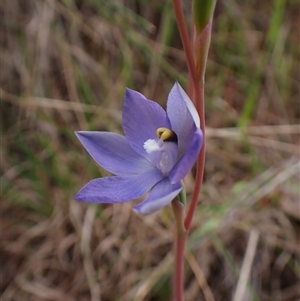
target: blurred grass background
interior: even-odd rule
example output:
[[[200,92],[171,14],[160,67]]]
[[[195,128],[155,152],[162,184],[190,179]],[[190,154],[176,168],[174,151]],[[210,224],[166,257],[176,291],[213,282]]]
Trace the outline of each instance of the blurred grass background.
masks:
[[[187,84],[187,67],[170,1],[108,0],[16,0],[1,2],[1,215],[1,300],[114,301],[170,300],[173,269],[173,223],[170,207],[147,217],[137,216],[131,209],[132,204],[94,206],[75,202],[72,197],[84,183],[107,173],[95,164],[74,136],[74,130],[102,130],[122,133],[121,112],[125,86],[132,88],[164,105],[168,93],[176,78],[185,88]],[[207,154],[204,184],[189,240],[186,258],[186,300],[228,301],[294,301],[299,300],[299,248],[300,226],[299,199],[299,59],[300,6],[298,1],[272,0],[264,1],[219,0],[216,7],[206,80]],[[185,179],[189,196],[193,188],[194,173]],[[184,1],[185,15],[190,23],[190,1]],[[244,298],[238,293],[245,285]]]

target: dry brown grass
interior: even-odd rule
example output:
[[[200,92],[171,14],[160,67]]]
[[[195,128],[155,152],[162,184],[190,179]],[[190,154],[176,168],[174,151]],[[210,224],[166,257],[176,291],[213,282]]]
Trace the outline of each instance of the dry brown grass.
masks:
[[[78,129],[121,132],[121,111],[124,88],[128,86],[163,104],[175,77],[186,85],[186,67],[169,1],[146,4],[142,1],[97,1],[19,0],[2,2],[1,48],[1,109],[2,115],[1,176],[1,301],[87,301],[141,301],[170,300],[173,265],[173,222],[169,207],[152,216],[140,217],[132,212],[130,203],[113,206],[92,206],[75,202],[72,197],[82,185],[91,179],[105,173],[96,166],[81,147],[73,134]],[[299,244],[300,225],[299,198],[299,116],[299,32],[297,26],[300,18],[298,1],[221,1],[217,4],[210,58],[208,63],[206,96],[208,133],[205,179],[200,203],[195,216],[186,254],[186,301],[202,300],[211,301],[295,301],[300,299],[299,286],[300,271]],[[194,178],[192,173],[185,179],[188,195],[192,191]],[[189,16],[189,2],[185,2]]]

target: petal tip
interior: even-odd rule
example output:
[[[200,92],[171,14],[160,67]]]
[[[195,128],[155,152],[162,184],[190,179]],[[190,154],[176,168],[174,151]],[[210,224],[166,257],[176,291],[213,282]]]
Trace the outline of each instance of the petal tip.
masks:
[[[134,99],[136,97],[141,97],[145,99],[145,96],[143,95],[139,92],[132,89],[126,87],[125,90],[125,95],[124,99],[125,97],[124,101],[125,100],[129,98],[130,99]]]
[[[182,180],[181,179],[177,179],[178,177],[177,178],[175,173],[175,175],[170,174],[169,179],[171,184],[173,185],[178,183]]]
[[[178,82],[176,81],[173,87],[174,90],[175,86],[184,101],[194,121],[196,127],[199,128],[200,128],[200,120],[199,115],[194,105],[194,104],[188,95]]]
[[[153,212],[151,212],[147,210],[146,211],[142,203],[140,203],[132,207],[133,211],[136,213],[140,215],[148,215]]]
[[[74,197],[74,200],[79,201],[86,201],[86,199],[85,199],[83,194],[82,196],[81,190],[79,190]]]
[[[138,210],[139,209],[135,207],[137,206],[133,206],[132,209],[134,212],[138,214],[143,214]]]
[[[74,133],[78,139],[81,135],[81,131],[74,131]]]
[[[86,137],[87,135],[88,134],[93,132],[91,131],[74,131],[74,132],[78,139],[80,139],[82,137]]]

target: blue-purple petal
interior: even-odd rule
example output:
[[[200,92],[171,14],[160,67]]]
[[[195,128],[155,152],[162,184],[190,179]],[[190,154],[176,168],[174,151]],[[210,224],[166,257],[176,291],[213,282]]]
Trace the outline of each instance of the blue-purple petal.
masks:
[[[160,171],[156,170],[152,170],[144,173],[140,175],[130,176],[114,176],[99,178],[93,180],[86,184],[75,196],[75,200],[82,201],[92,202],[97,203],[120,203],[132,200],[142,196],[158,182],[162,180],[163,177]]]
[[[170,128],[170,123],[167,117],[166,113],[160,105],[153,101],[147,99],[140,93],[130,89],[126,89],[125,97],[124,101],[122,121],[123,125],[124,132],[127,139],[132,148],[139,154],[149,159],[149,157],[143,146],[145,142],[149,139],[157,139],[156,130],[160,127],[165,127]]]
[[[123,175],[138,174],[155,168],[149,161],[135,152],[131,147],[124,136],[115,133],[91,131],[80,131],[75,133],[83,145],[96,162],[110,172],[119,175]]]
[[[192,102],[188,96],[185,92],[181,87],[177,81],[172,88],[169,94],[167,104],[167,114],[171,124],[172,130],[177,134],[178,140],[178,147],[179,157],[182,156],[190,142],[194,133],[196,129],[200,127],[200,123],[199,116]]]
[[[134,206],[133,208],[137,213],[145,215],[155,212],[159,210],[170,203],[180,192],[182,188],[181,183],[171,184],[168,178],[165,178],[154,186],[150,192],[147,198],[142,202]]]
[[[197,128],[193,135],[187,148],[184,154],[183,155],[171,171],[169,176],[171,183],[176,183],[185,177],[189,171],[190,171],[194,164],[196,160],[203,143],[203,135],[201,130]]]

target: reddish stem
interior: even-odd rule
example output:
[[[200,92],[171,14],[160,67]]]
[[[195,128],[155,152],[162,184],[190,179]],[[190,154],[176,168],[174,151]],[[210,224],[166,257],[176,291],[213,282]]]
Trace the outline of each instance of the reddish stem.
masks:
[[[172,207],[176,225],[176,229],[175,252],[175,269],[174,286],[173,290],[174,294],[174,301],[184,301],[184,292],[183,288],[184,280],[184,254],[185,246],[187,235],[187,233],[184,227],[184,214],[185,210],[184,205],[177,199],[172,200]]]
[[[198,81],[197,78],[195,64],[192,50],[188,32],[183,13],[182,5],[181,4],[181,0],[173,0],[173,5],[176,17],[178,27],[184,51],[186,55],[187,65],[188,65],[189,73],[195,86],[196,86]]]
[[[187,232],[186,232],[182,235],[181,235],[177,233],[176,237],[175,246],[175,267],[174,288],[174,301],[183,301],[184,299],[184,292],[183,288],[184,280],[184,257],[185,245],[187,236]]]
[[[201,79],[195,87],[195,98],[196,108],[198,112],[200,119],[200,127],[203,133],[203,145],[199,154],[197,162],[196,174],[195,185],[192,197],[185,220],[184,224],[187,232],[190,230],[192,219],[197,206],[198,200],[202,185],[204,172],[205,156],[205,114],[204,91],[204,81]]]
[[[196,69],[195,62],[193,56],[192,47],[193,43],[189,38],[188,32],[183,13],[182,5],[181,4],[181,0],[173,0],[173,4],[180,35],[182,42],[187,61],[189,72],[189,76],[193,84],[193,89],[191,89],[191,85],[189,83],[189,93],[193,98],[194,102],[200,118],[200,126],[203,133],[203,145],[199,154],[197,164],[197,170],[195,182],[195,187],[193,193],[191,202],[185,220],[185,226],[188,232],[189,231],[194,213],[196,208],[202,184],[204,172],[205,150],[205,118],[204,93],[204,80],[199,78],[196,73]]]
[[[188,233],[191,227],[192,219],[195,212],[202,184],[204,172],[205,154],[205,115],[204,92],[204,80],[203,76],[200,77],[196,72],[196,67],[193,54],[192,47],[194,41],[190,41],[183,13],[181,2],[181,0],[173,0],[173,4],[179,31],[186,56],[187,63],[189,71],[189,85],[188,89],[189,95],[194,102],[200,118],[200,126],[203,133],[203,145],[198,157],[196,174],[195,185],[190,205],[186,216],[184,220],[184,227],[183,231],[179,231],[177,227],[177,232],[175,244],[175,264],[174,287],[174,301],[184,301],[184,255],[185,245]],[[202,75],[204,74],[204,70],[202,70]]]

